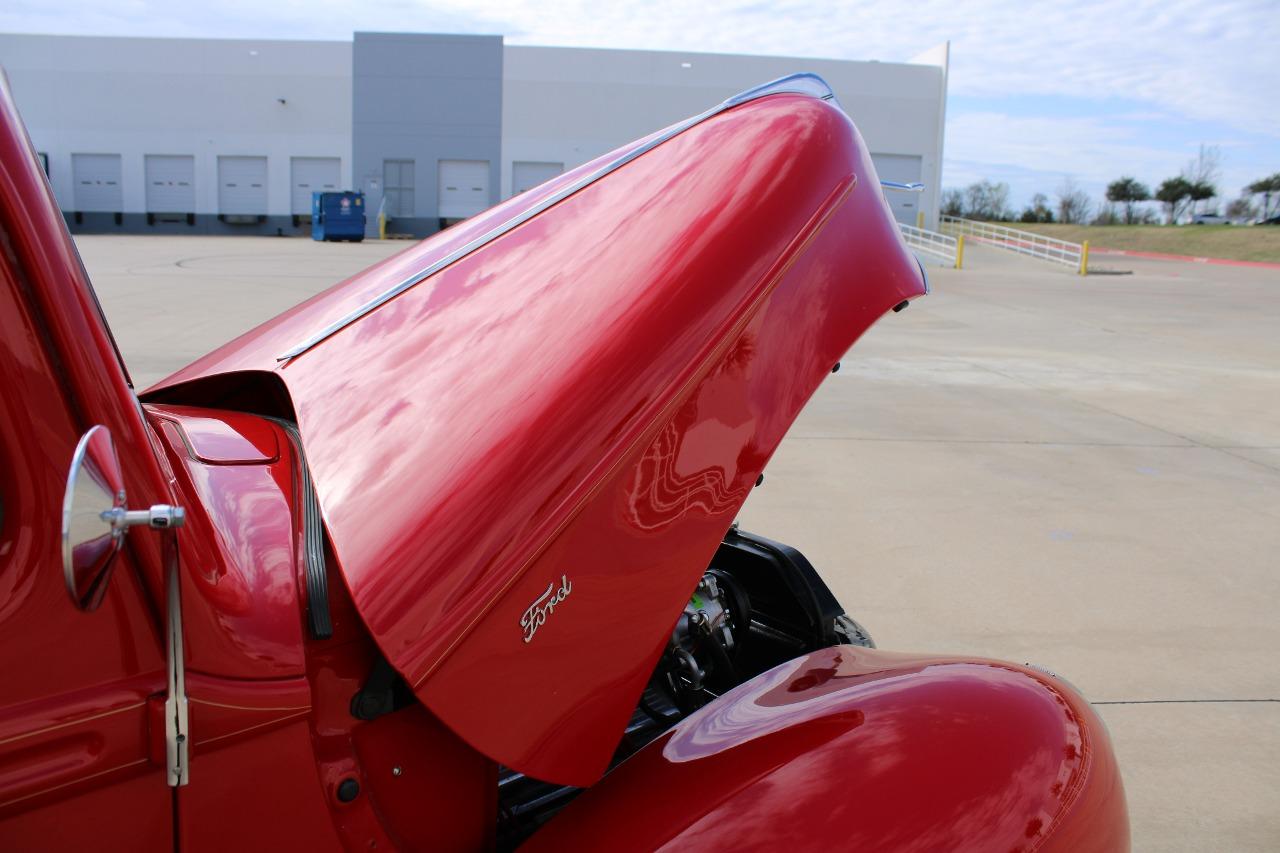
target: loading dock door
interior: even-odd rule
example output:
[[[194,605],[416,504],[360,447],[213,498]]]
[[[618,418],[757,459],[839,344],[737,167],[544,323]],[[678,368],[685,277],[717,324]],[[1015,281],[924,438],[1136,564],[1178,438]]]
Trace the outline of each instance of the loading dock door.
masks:
[[[234,215],[265,215],[267,211],[267,158],[250,156],[219,156],[217,160],[218,174],[218,193],[219,213]]]
[[[72,163],[75,210],[81,212],[101,212],[122,213],[121,156],[117,154],[73,154]]]
[[[512,195],[519,194],[548,181],[564,172],[564,163],[553,162],[514,161],[512,172]]]
[[[304,157],[292,157],[291,162],[291,213],[295,215],[309,216],[312,211],[312,192],[337,192],[340,188],[340,158]]]
[[[438,216],[443,219],[464,219],[484,211],[490,206],[489,189],[490,161],[454,160],[439,160]]]
[[[194,171],[194,157],[190,155],[145,155],[146,203],[146,212],[153,213],[189,214],[195,213]]]
[[[922,158],[917,155],[873,154],[872,160],[880,179],[907,183],[920,181],[922,172]],[[902,223],[914,226],[917,222],[921,193],[889,191],[885,193],[896,220]]]
[[[383,162],[385,214],[392,219],[401,218],[411,218],[416,215],[415,194],[415,161],[411,160],[388,159]]]

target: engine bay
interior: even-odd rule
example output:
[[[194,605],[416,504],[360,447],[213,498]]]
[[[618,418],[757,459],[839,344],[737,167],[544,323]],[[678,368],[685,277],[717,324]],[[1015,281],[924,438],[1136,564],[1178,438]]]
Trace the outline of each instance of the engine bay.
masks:
[[[669,642],[640,698],[610,764],[611,770],[689,715],[732,688],[792,658],[824,647],[846,644],[875,647],[868,633],[848,616],[807,559],[795,548],[737,529],[736,523],[728,532],[674,624]],[[575,798],[582,789],[545,782],[504,767],[499,772],[497,850],[512,850]]]

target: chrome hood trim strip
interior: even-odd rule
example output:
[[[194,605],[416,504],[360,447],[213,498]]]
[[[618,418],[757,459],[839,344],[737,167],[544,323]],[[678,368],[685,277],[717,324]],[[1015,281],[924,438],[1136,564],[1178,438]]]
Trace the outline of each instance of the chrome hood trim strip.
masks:
[[[745,103],[774,94],[798,94],[829,101],[839,106],[830,87],[819,75],[807,72],[789,75],[735,95],[712,108],[671,127],[657,136],[641,144],[462,246],[365,303],[277,357],[277,362],[287,361],[300,355],[436,273],[453,264],[572,195],[674,137],[720,113]]]

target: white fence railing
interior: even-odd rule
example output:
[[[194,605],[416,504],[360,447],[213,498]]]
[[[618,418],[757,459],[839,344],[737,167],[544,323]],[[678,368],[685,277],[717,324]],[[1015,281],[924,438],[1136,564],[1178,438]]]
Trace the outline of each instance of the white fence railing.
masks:
[[[962,257],[961,241],[955,237],[901,223],[899,223],[900,230],[907,245],[914,250],[945,262],[956,268],[960,268]]]
[[[946,215],[940,217],[940,230],[957,236],[962,235],[982,243],[1069,267],[1083,275],[1087,274],[1088,254],[1088,243],[1078,244],[996,224]]]

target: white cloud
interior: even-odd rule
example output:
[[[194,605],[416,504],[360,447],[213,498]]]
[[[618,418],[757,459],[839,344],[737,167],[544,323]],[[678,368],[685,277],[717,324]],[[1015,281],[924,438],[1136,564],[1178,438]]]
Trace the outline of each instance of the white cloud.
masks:
[[[163,0],[10,0],[0,14],[0,27],[7,30],[145,35],[192,35],[291,38],[347,38],[354,29],[501,32],[513,43],[760,53],[847,58],[903,59],[944,40],[953,41],[952,93],[987,96],[1051,94],[1087,98],[1126,97],[1189,118],[1224,122],[1242,129],[1280,137],[1280,112],[1274,106],[1280,75],[1274,56],[1280,37],[1280,9],[1274,0],[1080,0],[1050,3],[1021,0],[918,0],[909,5],[893,2],[843,2],[707,0],[697,4],[667,0],[623,3],[604,0],[555,0],[536,4],[503,0],[385,0],[358,5],[340,0],[281,0],[269,4],[239,0],[206,5]]]
[[[1021,206],[1037,191],[1051,196],[1066,176],[1075,179],[1089,194],[1100,198],[1107,182],[1128,173],[1151,185],[1179,171],[1186,162],[1182,152],[1142,143],[1128,126],[1108,122],[1099,118],[1067,118],[1021,117],[991,112],[971,112],[951,117],[947,127],[945,181],[947,186],[963,186],[982,179],[1007,182],[1013,189],[1012,203]]]
[[[1117,172],[1175,174],[1185,163],[1185,157],[1179,152],[1140,142],[1128,126],[1112,124],[1101,118],[1069,118],[1017,117],[1000,113],[970,112],[956,117],[947,124],[947,158],[960,161],[1015,164],[1025,170],[1049,174],[1069,173],[1082,180],[1095,182],[1115,177]]]
[[[353,30],[489,32],[503,34],[509,43],[747,53],[900,61],[945,40],[952,40],[951,94],[994,100],[1016,98],[1020,108],[979,114],[953,110],[947,131],[948,185],[957,183],[967,164],[1022,174],[1073,172],[1091,183],[1124,172],[1167,175],[1177,171],[1189,156],[1162,143],[1159,120],[1206,122],[1222,130],[1219,136],[1260,135],[1280,141],[1280,66],[1274,56],[1280,40],[1280,7],[1275,0],[1074,0],[1070,2],[1028,2],[1021,0],[918,0],[914,3],[708,0],[695,4],[665,0],[623,3],[604,0],[553,0],[536,4],[506,0],[384,0],[357,5],[347,0],[229,0],[215,4],[177,3],[165,0],[9,0],[0,12],[0,30],[131,35],[346,39]],[[1026,101],[1039,96],[1105,100],[1117,97],[1139,105],[1128,117],[1044,118]]]
[[[1017,116],[993,112],[965,112],[948,119],[944,172],[946,187],[961,186],[983,179],[1010,183],[1015,205],[1024,204],[1034,192],[1052,193],[1068,175],[1098,200],[1102,197],[1107,183],[1123,175],[1134,176],[1154,190],[1161,180],[1178,174],[1197,153],[1193,146],[1165,143],[1158,132],[1167,120],[1163,116],[1089,117],[1060,118]],[[1270,162],[1252,157],[1254,148],[1229,138],[1207,141],[1218,144],[1222,157],[1219,187],[1222,199],[1234,198],[1246,183],[1280,168],[1280,157]]]

